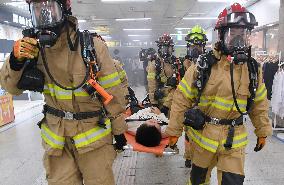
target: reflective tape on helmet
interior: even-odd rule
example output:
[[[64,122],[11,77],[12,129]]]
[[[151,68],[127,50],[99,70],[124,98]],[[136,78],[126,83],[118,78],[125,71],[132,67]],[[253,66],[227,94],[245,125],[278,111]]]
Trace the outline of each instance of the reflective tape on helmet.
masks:
[[[267,94],[267,90],[265,86],[265,84],[263,84],[257,89],[256,93],[256,97],[255,99],[256,103],[258,101],[264,100]]]
[[[203,136],[198,131],[193,129],[194,128],[189,127],[189,129],[188,133],[194,142],[198,144],[201,147],[213,153],[216,153],[217,149],[219,145],[219,143],[218,142],[207,138]]]
[[[187,83],[185,79],[183,78],[180,82],[179,86],[178,84],[178,88],[188,99],[192,99],[197,97],[197,89],[195,88],[191,88]]]
[[[46,125],[47,124],[42,124],[41,129],[41,136],[44,141],[51,147],[55,149],[63,149],[64,147],[65,142],[65,138],[57,135],[50,130]]]
[[[111,122],[108,118],[105,122],[106,126],[106,129],[98,126],[92,129],[88,130],[88,131],[77,135],[73,137],[73,139],[75,143],[75,147],[78,148],[84,147],[92,143],[97,141],[110,134],[112,130],[111,129]]]
[[[121,80],[118,72],[117,72],[101,77],[99,77],[98,80],[101,86],[106,89],[109,88],[116,86],[120,84],[121,84]]]

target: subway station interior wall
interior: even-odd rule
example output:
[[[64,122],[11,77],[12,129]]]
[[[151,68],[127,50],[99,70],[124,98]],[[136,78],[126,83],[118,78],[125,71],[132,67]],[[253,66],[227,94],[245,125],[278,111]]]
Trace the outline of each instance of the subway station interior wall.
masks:
[[[18,28],[3,24],[0,24],[0,62],[5,60],[9,53],[11,52],[14,41],[19,39],[22,38],[22,30]]]
[[[279,21],[279,16],[280,0],[260,0],[260,1],[248,8],[255,16],[257,20],[259,26],[261,26]]]

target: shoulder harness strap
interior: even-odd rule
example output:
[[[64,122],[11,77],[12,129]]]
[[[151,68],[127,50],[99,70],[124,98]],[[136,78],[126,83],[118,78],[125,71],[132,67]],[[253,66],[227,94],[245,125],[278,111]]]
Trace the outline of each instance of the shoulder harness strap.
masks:
[[[198,73],[197,78],[194,84],[198,91],[197,99],[195,103],[194,107],[197,106],[200,101],[200,99],[202,92],[204,89],[208,81],[211,74],[211,70],[213,65],[217,63],[217,60],[213,52],[214,51],[210,51],[201,55],[200,55],[197,61],[197,71]]]
[[[161,62],[159,58],[158,57],[155,61],[155,65],[156,73],[155,78],[158,84],[158,88],[164,87],[163,86],[163,84],[161,80],[161,73],[162,69]]]

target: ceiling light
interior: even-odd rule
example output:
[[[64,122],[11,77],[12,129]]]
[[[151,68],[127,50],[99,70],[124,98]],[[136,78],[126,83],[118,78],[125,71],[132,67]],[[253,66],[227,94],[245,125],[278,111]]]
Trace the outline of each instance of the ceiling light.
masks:
[[[274,26],[273,22],[272,24],[268,24],[265,26],[269,27]]]
[[[108,31],[104,31],[96,29],[92,29],[87,31],[89,31],[89,32],[101,34],[109,34],[109,32]]]
[[[140,40],[132,40],[135,42],[140,42]]]
[[[188,45],[175,45],[175,47],[186,47]]]
[[[116,2],[152,2],[155,0],[101,0],[101,2],[109,3]]]
[[[227,3],[228,2],[229,3],[233,1],[231,0],[198,0],[198,2],[204,3],[202,2],[211,3],[211,2],[214,3]]]
[[[188,34],[171,34],[169,35],[173,36],[186,35]]]
[[[117,21],[142,21],[151,20],[151,18],[127,18],[123,19],[114,19]]]
[[[82,23],[86,22],[86,20],[78,20],[78,23]]]
[[[140,37],[145,36],[151,36],[149,35],[127,35],[130,37],[139,37],[142,36]]]
[[[151,31],[153,29],[122,29],[125,31]]]
[[[113,37],[109,36],[102,36],[102,38],[107,39],[111,39]]]
[[[174,28],[177,30],[190,30],[192,28]]]
[[[217,19],[217,17],[184,17],[183,20],[213,20]]]

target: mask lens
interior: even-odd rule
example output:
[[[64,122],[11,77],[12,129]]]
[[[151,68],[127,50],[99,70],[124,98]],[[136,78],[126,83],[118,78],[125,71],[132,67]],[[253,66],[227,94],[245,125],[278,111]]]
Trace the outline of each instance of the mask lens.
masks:
[[[250,32],[248,29],[242,28],[229,28],[226,32],[224,37],[224,41],[226,49],[231,53],[234,51],[238,50],[242,50],[249,47],[250,45]]]
[[[171,56],[173,52],[173,47],[171,46],[162,46],[160,49],[161,54],[163,58],[166,58]]]
[[[62,22],[63,17],[62,13],[62,9],[58,2],[53,0],[49,0],[47,1],[43,1],[31,2],[30,4],[30,8],[33,26],[37,28],[43,28],[52,27]]]
[[[203,52],[203,47],[199,45],[189,45],[187,48],[187,55],[192,58],[198,58],[200,54],[201,55]]]

